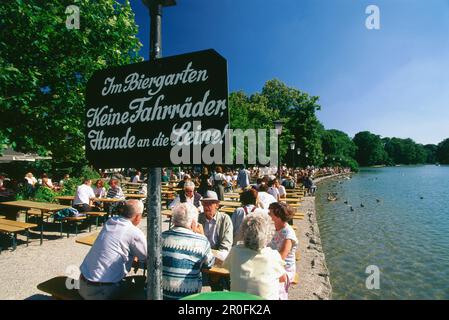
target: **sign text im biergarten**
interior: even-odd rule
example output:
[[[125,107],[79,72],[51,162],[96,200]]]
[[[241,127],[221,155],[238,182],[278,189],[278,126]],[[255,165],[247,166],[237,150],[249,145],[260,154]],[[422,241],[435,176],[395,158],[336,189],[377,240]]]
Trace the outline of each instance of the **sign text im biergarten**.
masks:
[[[160,167],[173,165],[173,155],[182,149],[210,145],[223,147],[226,131],[229,125],[228,102],[227,61],[214,50],[196,52],[97,71],[88,82],[86,102],[86,155],[88,160],[98,168],[148,167]],[[194,152],[190,151],[189,160],[191,164],[198,164],[198,157],[193,156]]]

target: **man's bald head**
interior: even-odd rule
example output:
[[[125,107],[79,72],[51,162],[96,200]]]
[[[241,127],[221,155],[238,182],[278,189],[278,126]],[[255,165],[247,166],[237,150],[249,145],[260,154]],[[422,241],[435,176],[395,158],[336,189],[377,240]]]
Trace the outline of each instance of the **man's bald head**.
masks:
[[[121,205],[119,209],[120,215],[127,219],[131,220],[135,225],[139,224],[143,213],[144,207],[142,201],[134,199],[130,200],[128,200]]]

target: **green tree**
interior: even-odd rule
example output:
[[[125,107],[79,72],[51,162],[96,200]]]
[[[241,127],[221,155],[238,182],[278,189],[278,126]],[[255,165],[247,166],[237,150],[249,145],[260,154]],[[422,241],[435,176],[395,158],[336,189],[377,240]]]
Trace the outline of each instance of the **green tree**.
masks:
[[[437,161],[437,154],[438,146],[434,144],[428,144],[423,146],[426,152],[426,163],[431,164],[435,164]]]
[[[354,170],[357,170],[358,166],[356,161],[354,160],[355,154],[357,148],[351,138],[345,133],[338,130],[332,129],[330,130],[324,130],[321,136],[322,149],[325,156],[324,165],[327,166],[341,166],[350,167]]]
[[[268,101],[268,107],[274,110],[278,110],[283,118],[287,119],[285,126],[294,137],[296,148],[300,149],[301,153],[298,159],[301,166],[314,165],[318,165],[322,164],[324,156],[321,147],[321,134],[324,129],[316,116],[316,112],[322,108],[317,104],[319,97],[309,95],[293,87],[289,87],[278,79],[274,79],[266,82],[262,90],[262,95],[266,97]]]
[[[418,144],[411,139],[389,138],[383,139],[385,146],[385,150],[387,153],[392,164],[421,164],[426,163],[427,158],[427,154],[426,150],[423,145]]]
[[[338,130],[333,129],[329,130],[325,130],[322,135],[321,139],[323,152],[326,155],[345,156],[353,158],[355,155],[356,147],[354,143],[349,136],[345,133]]]
[[[232,129],[240,129],[244,130],[249,129],[274,129],[273,121],[280,119],[280,114],[278,110],[273,110],[267,106],[267,99],[263,96],[257,93],[249,97],[242,90],[237,92],[234,92],[229,95],[229,102],[230,124]],[[284,156],[287,150],[287,145],[290,138],[291,137],[288,130],[283,131],[280,141],[280,152],[282,158]],[[270,148],[269,140],[267,135],[267,153],[269,152]],[[245,155],[247,155],[247,146],[245,146]]]
[[[94,71],[107,67],[127,64],[142,60],[137,54],[141,45],[136,36],[138,30],[134,20],[134,15],[128,1],[102,0],[93,1],[85,0],[58,1],[20,0],[13,1],[7,0],[0,7],[0,20],[2,26],[0,30],[0,142],[9,144],[18,151],[35,151],[42,155],[51,155],[56,161],[85,162],[84,149],[84,103],[86,82]],[[80,29],[67,29],[66,18],[65,10],[68,5],[77,5],[80,10]]]
[[[437,157],[438,162],[439,162],[442,164],[449,164],[449,138],[448,138],[438,144]]]
[[[360,166],[365,166],[378,165],[385,164],[388,156],[384,149],[383,142],[379,136],[372,133],[368,131],[364,131],[356,134],[353,139],[354,142],[357,147],[356,155],[356,159]]]

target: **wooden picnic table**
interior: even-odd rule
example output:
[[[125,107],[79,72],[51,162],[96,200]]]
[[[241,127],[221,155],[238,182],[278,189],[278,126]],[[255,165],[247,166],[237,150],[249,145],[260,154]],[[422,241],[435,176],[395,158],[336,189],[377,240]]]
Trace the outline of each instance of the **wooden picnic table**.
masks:
[[[301,202],[301,199],[297,198],[280,198],[281,203],[282,202],[291,203],[296,203]]]
[[[140,189],[123,189],[123,192],[126,194],[138,194],[140,191]]]
[[[108,202],[110,203],[124,201],[124,199],[116,198],[95,198],[91,201],[96,202]],[[58,200],[68,201],[69,200],[73,201],[75,197],[76,196],[56,196],[58,197],[54,197]],[[131,196],[135,196],[137,195],[129,194],[125,194],[126,197],[127,195],[131,197]],[[140,198],[140,197],[141,196],[137,197]]]
[[[220,201],[220,206],[224,206],[237,208],[242,206],[240,202],[238,201]]]
[[[223,207],[219,209],[219,211],[225,213],[229,214],[233,214],[235,212],[236,208],[228,207]]]
[[[141,187],[139,186],[141,186],[146,183],[142,182],[137,183],[129,182],[123,182],[120,184],[124,185],[137,186]]]
[[[31,209],[37,209],[41,211],[41,215],[40,216],[41,220],[40,233],[40,243],[42,246],[43,240],[43,233],[44,215],[49,212],[53,212],[68,208],[70,208],[70,206],[63,205],[51,203],[40,202],[25,200],[14,201],[4,202],[0,203],[3,205],[15,207],[24,209],[27,211]]]
[[[167,190],[180,191],[184,189],[182,188],[180,188],[176,186],[161,186],[161,189],[163,190]]]
[[[29,229],[32,228],[36,227],[39,225],[17,221],[5,219],[0,219],[0,232],[9,233],[7,234],[12,234],[12,242],[13,250],[17,249],[16,248],[17,242],[17,233],[21,231],[25,231],[26,235],[26,243],[28,247],[29,239]]]
[[[19,227],[28,228],[33,228],[39,226],[36,224],[28,223],[17,221],[5,219],[1,219],[3,220],[0,220],[0,225],[6,225]]]
[[[236,194],[226,194],[225,192],[224,197],[224,198],[228,198],[231,199],[231,201],[239,201],[240,197],[240,195]],[[232,199],[237,199],[235,200]]]
[[[124,201],[124,199],[120,198],[94,198],[93,201],[95,202],[99,202],[112,203]]]
[[[142,194],[125,194],[125,197],[131,199],[143,199],[147,197],[146,195]]]
[[[93,245],[95,241],[99,234],[99,232],[96,232],[90,235],[76,238],[75,242],[77,243],[86,245],[91,246]]]
[[[304,218],[304,214],[302,213],[298,213],[294,215],[293,218],[294,219],[299,220],[303,220]]]
[[[55,199],[60,200],[72,200],[76,197],[72,196],[56,196]]]

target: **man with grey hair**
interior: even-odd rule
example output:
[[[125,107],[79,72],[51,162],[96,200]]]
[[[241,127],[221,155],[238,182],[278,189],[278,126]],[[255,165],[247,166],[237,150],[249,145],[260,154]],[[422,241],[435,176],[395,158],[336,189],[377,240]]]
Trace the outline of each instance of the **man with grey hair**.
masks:
[[[141,278],[138,283],[133,283],[124,279],[131,269],[134,259],[145,263],[147,256],[147,243],[146,238],[142,231],[137,227],[141,222],[143,210],[143,203],[139,200],[129,200],[119,204],[118,208],[119,216],[108,219],[98,236],[95,242],[85,258],[80,268],[81,272],[79,293],[84,299],[95,300],[115,299],[123,297],[124,294],[134,294],[137,290],[144,298],[144,282]]]
[[[230,271],[231,291],[244,292],[254,294],[268,300],[279,300],[279,283],[287,280],[284,264],[285,264],[278,251],[272,249],[266,246],[270,239],[271,233],[271,225],[266,215],[255,213],[248,216],[243,220],[240,231],[243,242],[233,247],[230,253],[224,263],[224,267]]]
[[[183,192],[180,193],[172,202],[169,206],[170,209],[172,209],[177,205],[180,203],[189,203],[195,206],[201,212],[203,212],[203,208],[201,204],[202,195],[197,192],[195,192],[195,184],[190,180],[189,180],[184,183]]]
[[[202,284],[202,278],[201,269],[206,268],[210,268],[214,263],[214,259],[208,239],[204,235],[202,227],[198,222],[198,211],[196,207],[189,203],[182,203],[173,208],[172,218],[174,227],[171,229],[162,233],[162,256],[163,274],[162,285],[164,300],[170,300],[179,299],[189,295],[201,292]]]

